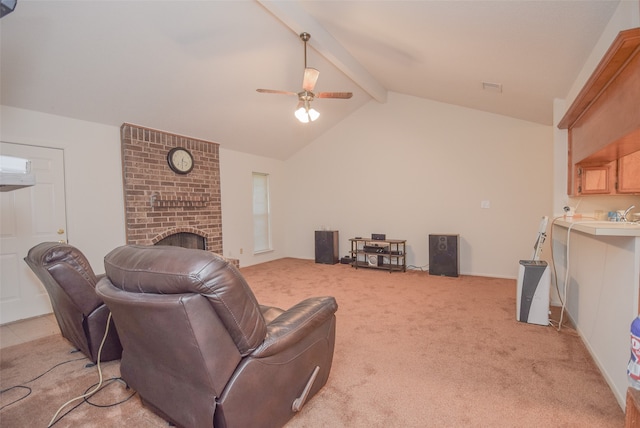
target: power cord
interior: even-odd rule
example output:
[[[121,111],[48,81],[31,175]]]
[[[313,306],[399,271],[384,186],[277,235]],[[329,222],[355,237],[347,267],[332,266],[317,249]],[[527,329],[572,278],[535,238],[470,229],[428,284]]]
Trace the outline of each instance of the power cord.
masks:
[[[131,388],[127,384],[121,377],[114,377],[103,382],[100,364],[102,350],[108,334],[111,318],[111,312],[108,317],[104,335],[98,351],[97,363],[100,379],[98,383],[91,386],[86,390],[84,394],[67,402],[60,407],[50,422],[48,427],[55,425],[75,409],[85,402],[91,406],[103,408],[112,407],[122,404],[135,396],[137,392],[133,391],[129,396],[118,402],[105,405],[96,404],[89,401],[89,398],[115,381],[123,382],[127,391]],[[65,361],[57,364],[30,380],[25,382],[21,385],[15,385],[0,391],[0,395],[15,389],[24,389],[27,391],[25,395],[15,400],[0,407],[0,411],[28,397],[32,393],[32,389],[24,385],[35,381],[60,366],[69,363],[86,359],[83,355],[83,357]],[[58,418],[58,416],[64,407],[73,402],[83,398],[83,402],[78,403]],[[91,367],[95,365],[91,363],[84,366]],[[88,391],[98,385],[92,392]],[[72,353],[79,352],[76,348]]]
[[[30,380],[25,382],[21,385],[12,386],[3,390],[0,390],[0,394],[3,394],[12,390],[17,389],[23,389],[27,390],[27,394],[15,400],[0,407],[0,411],[7,407],[20,401],[24,399],[30,395],[33,390],[29,387],[24,385],[33,382],[60,366],[68,363],[83,360],[87,358],[85,357],[80,358],[69,360],[59,363],[50,368],[41,374]]]
[[[561,310],[560,319],[558,323],[557,331],[561,330],[567,302],[567,298],[569,286],[570,258],[570,241],[571,231],[574,226],[580,224],[587,224],[596,219],[592,217],[582,217],[585,218],[593,219],[592,220],[572,222],[568,227],[567,231],[566,250],[566,267],[565,272],[563,296],[562,297],[559,289],[556,266],[553,251],[553,226],[557,220],[564,217],[557,217],[552,221],[551,230],[551,257],[554,270],[555,287],[558,293],[558,296],[561,302]]]
[[[557,220],[564,217],[555,217],[552,221],[550,229],[550,240],[551,242],[550,247],[551,263],[553,268],[553,272],[554,284],[559,298],[562,305],[563,301],[559,288],[557,277],[557,273],[553,247],[553,226]]]
[[[85,392],[86,397],[84,397],[83,401],[77,404],[71,408],[66,412],[59,417],[56,421],[49,425],[50,428],[55,425],[63,419],[67,415],[84,403],[86,403],[94,407],[104,408],[113,407],[122,404],[130,399],[137,394],[134,391],[126,398],[118,402],[107,405],[101,405],[89,402],[90,395],[100,391],[94,391],[90,394],[86,394],[90,389],[99,384],[94,384],[89,387]],[[106,381],[104,386],[100,390],[101,392],[105,388],[111,383],[115,381],[121,381],[125,383],[125,387],[128,391],[129,387],[120,376],[116,378],[111,378]]]
[[[117,406],[124,403],[136,395],[137,391],[133,391],[131,394],[122,400],[114,403],[106,404],[99,404],[93,403],[88,399],[94,397],[97,393],[92,396],[85,397],[83,401],[94,407],[103,408],[108,408]],[[120,377],[115,377],[105,381],[104,386],[97,392],[103,391],[111,384],[116,381],[121,381],[124,385],[126,390],[129,390],[130,388],[126,382]],[[95,384],[86,389],[85,393],[90,389],[96,385]]]
[[[50,427],[57,423],[56,419],[63,408],[75,401],[89,397],[97,392],[101,388],[103,381],[101,366],[101,353],[109,331],[110,323],[112,315],[110,311],[108,316],[104,335],[101,342],[98,352],[97,361],[97,365],[99,377],[99,381],[95,389],[80,396],[74,398],[68,401],[61,406],[54,415],[47,427]],[[82,403],[79,403],[62,416],[63,417]]]
[[[566,307],[568,290],[569,286],[570,254],[570,235],[571,230],[575,223],[573,223],[567,228],[566,249],[566,264],[565,269],[564,290],[564,299],[562,299],[561,313],[557,331],[561,331],[564,316],[564,312]]]

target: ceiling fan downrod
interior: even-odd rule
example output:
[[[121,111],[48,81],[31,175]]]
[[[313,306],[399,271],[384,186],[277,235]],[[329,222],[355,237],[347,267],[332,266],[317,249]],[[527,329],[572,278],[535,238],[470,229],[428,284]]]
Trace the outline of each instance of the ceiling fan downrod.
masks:
[[[301,40],[304,42],[304,64],[305,70],[307,67],[307,43],[310,38],[311,37],[309,33],[304,32],[299,35]]]

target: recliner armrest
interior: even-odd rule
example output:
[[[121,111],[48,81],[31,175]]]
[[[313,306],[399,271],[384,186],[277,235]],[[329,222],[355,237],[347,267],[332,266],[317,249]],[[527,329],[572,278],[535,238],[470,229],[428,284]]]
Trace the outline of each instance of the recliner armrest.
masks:
[[[319,326],[332,317],[338,307],[337,303],[333,297],[314,297],[302,301],[280,315],[267,326],[267,334],[265,339],[250,355],[255,358],[261,358],[270,356],[280,352],[294,345],[313,331]]]

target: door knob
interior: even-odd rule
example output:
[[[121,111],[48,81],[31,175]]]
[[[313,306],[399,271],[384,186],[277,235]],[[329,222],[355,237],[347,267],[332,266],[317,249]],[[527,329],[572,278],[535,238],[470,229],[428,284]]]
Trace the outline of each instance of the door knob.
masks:
[[[60,228],[59,230],[58,228],[57,234],[61,235],[65,233],[64,229]]]

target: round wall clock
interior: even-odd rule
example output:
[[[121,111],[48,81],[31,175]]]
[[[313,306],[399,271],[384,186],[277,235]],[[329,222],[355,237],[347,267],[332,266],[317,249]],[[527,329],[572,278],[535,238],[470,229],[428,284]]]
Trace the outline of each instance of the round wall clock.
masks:
[[[179,174],[187,174],[193,169],[194,163],[193,157],[191,153],[186,149],[181,147],[177,147],[170,150],[167,155],[167,160],[170,167],[173,171]]]

